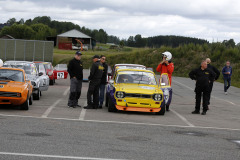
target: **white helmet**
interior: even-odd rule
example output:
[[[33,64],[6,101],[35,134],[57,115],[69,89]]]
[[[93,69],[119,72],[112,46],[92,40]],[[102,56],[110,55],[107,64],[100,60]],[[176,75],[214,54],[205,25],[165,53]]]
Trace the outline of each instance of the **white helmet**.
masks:
[[[166,57],[166,60],[169,61],[172,59],[172,54],[169,52],[167,51],[161,54],[165,57]]]
[[[3,66],[3,62],[0,58],[0,67],[2,67]]]

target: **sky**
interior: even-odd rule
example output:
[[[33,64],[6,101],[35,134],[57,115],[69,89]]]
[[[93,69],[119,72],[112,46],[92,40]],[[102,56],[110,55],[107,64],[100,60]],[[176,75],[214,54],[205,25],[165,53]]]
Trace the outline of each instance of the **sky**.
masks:
[[[92,29],[104,29],[108,34],[117,36],[121,39],[140,34],[144,37],[147,37],[161,35],[173,35],[199,38],[208,40],[210,42],[214,42],[232,39],[238,44],[240,41],[240,0],[64,0],[0,0],[0,23],[4,23],[11,18],[15,17],[18,21],[22,18],[25,20],[39,16],[50,16],[52,20],[65,21],[71,22]]]

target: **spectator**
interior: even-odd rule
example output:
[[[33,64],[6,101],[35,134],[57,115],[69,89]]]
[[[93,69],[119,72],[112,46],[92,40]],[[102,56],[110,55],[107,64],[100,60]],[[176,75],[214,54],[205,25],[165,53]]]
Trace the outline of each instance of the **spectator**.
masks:
[[[230,65],[230,61],[227,61],[225,66],[223,67],[222,72],[224,80],[224,91],[227,96],[228,93],[227,91],[231,85],[231,81],[232,71],[232,67]]]
[[[103,68],[103,74],[101,79],[101,83],[99,89],[100,93],[99,100],[99,108],[103,108],[102,107],[104,101],[105,87],[107,83],[107,76],[108,70],[108,66],[106,62],[106,57],[103,55],[100,56],[100,61],[103,66],[104,70]]]

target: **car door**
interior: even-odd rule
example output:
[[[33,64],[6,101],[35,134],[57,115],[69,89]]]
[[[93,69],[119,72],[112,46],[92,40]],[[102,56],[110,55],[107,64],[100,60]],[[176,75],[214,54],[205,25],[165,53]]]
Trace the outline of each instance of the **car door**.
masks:
[[[49,76],[47,75],[46,70],[43,64],[41,63],[38,64],[39,78],[41,79],[40,88],[41,91],[47,91],[49,86]]]
[[[161,73],[160,80],[160,86],[162,90],[164,95],[165,103],[166,105],[170,105],[172,98],[172,89],[170,85],[170,81],[167,73],[163,73],[162,75]]]

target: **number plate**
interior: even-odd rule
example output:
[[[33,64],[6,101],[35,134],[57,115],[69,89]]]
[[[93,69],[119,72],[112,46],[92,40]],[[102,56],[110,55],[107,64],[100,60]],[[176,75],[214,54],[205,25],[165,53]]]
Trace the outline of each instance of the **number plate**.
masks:
[[[64,72],[57,72],[57,79],[64,79]]]

